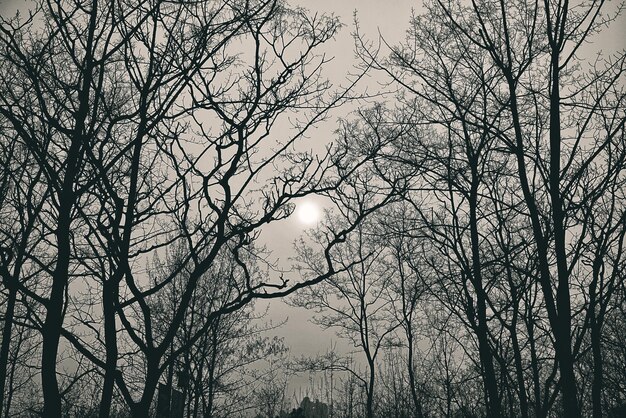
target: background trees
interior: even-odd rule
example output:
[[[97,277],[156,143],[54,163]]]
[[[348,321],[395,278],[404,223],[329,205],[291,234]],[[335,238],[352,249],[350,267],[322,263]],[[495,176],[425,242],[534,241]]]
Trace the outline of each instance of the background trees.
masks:
[[[314,321],[326,329],[336,328],[339,336],[349,339],[359,357],[364,356],[367,370],[363,378],[354,370],[350,371],[361,379],[366,396],[365,407],[365,416],[372,418],[375,412],[374,398],[376,377],[376,366],[388,337],[398,325],[389,318],[389,302],[384,296],[384,289],[389,283],[389,275],[383,269],[381,263],[384,247],[376,244],[373,237],[364,232],[366,225],[357,228],[356,234],[341,251],[336,254],[336,264],[342,266],[345,272],[327,280],[318,286],[302,291],[294,303],[307,309],[314,309],[319,315]]]

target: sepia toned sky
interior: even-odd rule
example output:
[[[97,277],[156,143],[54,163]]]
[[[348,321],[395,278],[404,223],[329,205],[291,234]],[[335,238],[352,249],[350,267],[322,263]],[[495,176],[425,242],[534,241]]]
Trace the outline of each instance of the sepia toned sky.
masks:
[[[336,14],[345,25],[337,37],[328,47],[328,53],[335,57],[325,73],[328,78],[336,84],[345,84],[346,75],[357,61],[353,51],[354,14],[359,21],[360,33],[374,43],[380,35],[391,45],[401,42],[404,38],[412,11],[419,14],[422,9],[423,1],[399,0],[291,0],[288,4],[304,7],[312,12]],[[274,323],[288,318],[287,323],[276,333],[284,337],[293,357],[325,352],[336,344],[337,350],[345,352],[351,349],[347,343],[339,339],[333,331],[324,331],[310,322],[313,312],[291,307],[281,300],[274,300],[269,303],[269,317]],[[285,266],[289,264],[288,258],[293,255],[293,242],[309,225],[303,225],[295,215],[288,219],[268,226],[261,236],[262,241]],[[618,22],[614,22],[607,30],[595,37],[593,43],[585,45],[581,53],[590,57],[609,53],[626,48],[626,16],[622,15]],[[324,125],[313,130],[309,135],[312,142],[318,143],[327,143],[332,139],[333,131],[336,127],[336,120],[331,119]],[[378,87],[379,75],[373,74],[365,81],[366,86],[358,86],[361,90],[366,88],[370,92]],[[608,3],[607,12],[614,11],[620,2],[613,1]],[[324,200],[320,198],[307,199],[323,208]],[[294,391],[299,384],[307,385],[303,378],[301,382],[293,382]]]
[[[381,34],[389,44],[395,44],[403,40],[412,11],[420,13],[422,5],[422,1],[408,0],[288,0],[289,5],[307,8],[313,13],[332,13],[339,17],[344,26],[336,38],[327,45],[326,54],[334,57],[332,62],[326,67],[325,74],[335,85],[347,85],[348,75],[357,63],[353,50],[354,13],[359,21],[361,34],[375,43]],[[291,348],[293,357],[305,354],[323,353],[339,340],[332,331],[323,332],[315,325],[310,323],[312,312],[291,307],[282,301],[276,300],[269,303],[269,312],[268,319],[276,323],[288,319],[287,323],[275,333],[285,337],[286,344]],[[287,219],[270,225],[262,231],[261,240],[285,268],[290,264],[289,258],[293,256],[293,242],[310,226],[300,220],[295,215]],[[599,36],[595,37],[595,43],[587,45],[583,53],[592,56],[601,50],[607,53],[624,48],[626,44],[626,16],[622,17]],[[336,118],[330,118],[327,122],[311,131],[308,140],[314,148],[321,149],[333,139],[333,132],[336,127]],[[5,16],[14,14],[16,10],[27,10],[29,2],[24,0],[0,0],[0,15]],[[371,74],[358,89],[374,92],[379,87],[380,78],[375,74]],[[317,205],[322,209],[326,202],[321,198],[307,198],[308,202]],[[611,1],[607,10],[615,10],[619,2]],[[338,343],[339,350],[349,349],[345,343]],[[259,303],[258,310],[264,309],[268,304]],[[339,111],[344,115],[349,114],[350,108]]]
[[[406,0],[291,0],[289,5],[305,7],[313,13],[331,13],[337,16],[344,25],[335,40],[330,42],[325,52],[334,59],[325,70],[325,76],[337,85],[346,85],[348,75],[358,62],[354,54],[354,41],[352,35],[355,29],[354,22],[355,12],[360,26],[360,32],[372,41],[376,41],[380,33],[388,42],[395,43],[403,39],[413,7],[418,13],[421,2]],[[274,300],[268,303],[270,307],[268,318],[276,323],[288,318],[288,322],[279,329],[276,334],[284,337],[287,345],[291,348],[293,356],[326,352],[333,344],[337,343],[337,349],[344,351],[350,348],[339,340],[333,331],[321,331],[317,325],[310,323],[313,312],[288,306],[284,301]],[[261,240],[273,253],[274,258],[279,258],[280,265],[287,267],[291,264],[289,258],[293,256],[293,242],[312,225],[303,224],[295,213],[288,219],[271,224],[263,230]],[[308,140],[313,148],[320,149],[319,145],[329,143],[337,126],[336,118],[332,118],[310,132]],[[356,87],[358,91],[366,90],[372,93],[380,87],[375,74]],[[323,198],[311,197],[305,200],[322,208],[326,205]],[[344,115],[351,110],[343,108],[338,113]],[[262,309],[266,304],[260,304],[257,308]]]
[[[325,75],[336,85],[346,85],[348,76],[357,61],[353,51],[354,41],[352,35],[355,29],[354,22],[355,15],[359,22],[361,34],[371,41],[376,42],[380,34],[389,44],[395,44],[403,40],[412,11],[419,14],[422,9],[423,2],[419,0],[287,0],[289,5],[307,8],[313,13],[326,13],[336,15],[344,25],[337,37],[326,46],[326,54],[334,59],[326,66]],[[281,301],[271,301],[270,318],[275,322],[289,317],[289,322],[280,330],[295,353],[325,351],[336,338],[332,333],[323,333],[314,325],[308,323],[312,313],[290,307]],[[261,240],[273,253],[274,258],[280,259],[280,264],[286,268],[290,263],[289,257],[293,256],[293,242],[310,225],[300,222],[295,214],[288,219],[270,225],[262,231]],[[610,28],[595,38],[595,43],[586,45],[586,54],[593,55],[601,50],[607,52],[618,50],[626,47],[626,16],[622,15]],[[336,118],[331,118],[322,125],[312,130],[309,135],[310,146],[316,149],[321,149],[332,140],[333,132],[336,127]],[[12,15],[18,10],[26,11],[32,3],[27,0],[0,0],[0,14],[4,17]],[[374,92],[379,87],[376,73],[372,75],[357,87],[362,91]],[[311,198],[307,200],[322,209],[326,203],[320,198]],[[610,1],[606,11],[614,10],[619,6],[619,1]],[[349,114],[350,109],[343,109],[338,113],[344,116]]]

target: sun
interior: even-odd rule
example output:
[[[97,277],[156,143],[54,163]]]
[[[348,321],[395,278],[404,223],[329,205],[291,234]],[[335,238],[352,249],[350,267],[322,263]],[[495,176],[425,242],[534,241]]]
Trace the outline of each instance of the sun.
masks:
[[[297,205],[296,212],[298,218],[301,223],[308,225],[312,225],[318,222],[320,218],[321,213],[319,207],[315,204],[309,201],[305,201]]]

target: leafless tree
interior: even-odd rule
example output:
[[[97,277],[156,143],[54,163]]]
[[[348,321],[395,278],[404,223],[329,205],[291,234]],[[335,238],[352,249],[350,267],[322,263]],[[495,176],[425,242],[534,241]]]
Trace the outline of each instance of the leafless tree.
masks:
[[[449,154],[450,180],[456,191],[467,190],[469,242],[462,246],[472,248],[471,262],[467,263],[476,295],[480,351],[486,388],[489,414],[499,416],[499,393],[491,365],[484,314],[487,305],[493,310],[484,282],[476,281],[482,269],[479,258],[490,254],[488,241],[479,242],[481,218],[493,211],[488,206],[506,196],[483,199],[480,185],[489,173],[499,172],[516,183],[518,200],[505,203],[524,214],[532,239],[532,257],[541,288],[541,306],[548,319],[558,373],[558,385],[554,394],[560,391],[563,415],[581,416],[581,399],[574,366],[581,351],[581,341],[589,328],[589,313],[598,308],[585,302],[587,289],[595,293],[593,274],[586,274],[583,260],[589,256],[587,243],[597,238],[590,236],[590,214],[606,212],[606,199],[621,182],[624,170],[623,151],[624,138],[623,87],[624,53],[599,58],[593,63],[581,58],[583,45],[614,18],[616,14],[605,10],[605,2],[515,2],[449,3],[434,1],[426,5],[426,13],[413,19],[406,43],[391,47],[390,59],[379,59],[374,48],[360,37],[356,45],[367,63],[372,61],[406,92],[407,112],[425,108],[424,117],[416,119],[443,126],[438,135],[463,138],[465,145],[456,150],[452,143],[442,149]],[[463,153],[467,156],[467,170],[454,163]],[[620,230],[618,214],[611,223]],[[464,177],[470,187],[458,187]],[[602,412],[599,404],[593,407],[596,415]],[[498,182],[489,174],[489,185]]]
[[[359,354],[365,355],[367,374],[365,378],[360,378],[365,388],[366,398],[365,414],[369,418],[375,417],[374,399],[377,366],[383,346],[399,324],[389,314],[389,301],[385,298],[384,291],[390,280],[389,276],[382,268],[381,259],[384,255],[385,247],[375,241],[374,236],[367,233],[367,227],[364,223],[357,230],[357,234],[347,241],[347,245],[336,256],[335,264],[343,266],[345,272],[328,279],[317,286],[305,289],[293,299],[293,303],[308,309],[313,309],[319,314],[314,321],[325,329],[336,328],[339,336],[348,338]],[[300,259],[311,269],[319,269],[317,260],[308,258],[306,250],[302,250]]]
[[[326,47],[342,27],[336,17],[311,13],[280,0],[110,1],[39,0],[23,15],[0,17],[0,256],[2,341],[0,345],[0,415],[8,416],[17,408],[52,417],[75,414],[150,416],[159,383],[173,384],[179,371],[189,416],[214,416],[218,403],[225,410],[251,397],[266,376],[266,415],[282,411],[287,380],[249,368],[263,356],[279,356],[285,347],[252,324],[254,301],[296,295],[294,304],[316,309],[320,326],[344,330],[366,362],[348,364],[331,354],[310,368],[347,371],[345,415],[361,414],[353,408],[363,396],[363,414],[404,413],[405,407],[376,409],[378,393],[413,407],[414,416],[445,415],[601,417],[623,409],[623,325],[625,316],[626,166],[625,52],[589,58],[589,42],[621,13],[601,1],[426,2],[424,14],[412,16],[404,43],[368,42],[357,23],[354,41],[363,68],[337,88],[325,79]],[[298,199],[314,194],[329,201],[328,217],[298,243],[298,260],[291,270],[279,265],[260,243],[261,230],[290,216]],[[351,98],[354,85],[371,70],[388,82],[378,104],[357,102],[350,117],[340,121],[332,145],[308,143],[310,130]],[[250,348],[246,355],[233,353],[234,343]],[[246,388],[233,384],[245,372]],[[232,402],[218,397],[233,392]]]
[[[12,139],[31,154],[40,197],[28,210],[38,231],[20,240],[29,245],[27,259],[41,277],[37,287],[22,283],[16,290],[29,296],[33,321],[41,329],[43,345],[41,371],[45,416],[60,416],[62,394],[56,372],[62,338],[103,373],[100,416],[108,416],[114,391],[118,389],[135,416],[147,416],[160,376],[189,347],[185,346],[169,351],[187,315],[200,278],[211,268],[221,251],[228,247],[243,276],[228,282],[230,299],[209,315],[187,341],[190,346],[208,333],[216,318],[242,308],[256,298],[283,297],[294,290],[321,281],[336,273],[330,254],[378,203],[353,213],[346,225],[326,237],[326,272],[288,287],[288,279],[262,280],[250,274],[246,260],[254,256],[253,245],[262,226],[290,215],[293,199],[315,192],[331,193],[362,164],[361,160],[342,163],[340,154],[331,149],[319,156],[297,147],[309,127],[324,119],[328,111],[344,101],[346,88],[335,93],[320,73],[328,59],[318,51],[341,27],[334,17],[308,15],[303,9],[290,9],[280,1],[171,3],[158,1],[77,4],[61,1],[38,3],[27,18],[2,19],[1,38],[3,66],[1,114],[9,129],[3,139]],[[174,245],[184,248],[185,257],[164,277],[150,278],[143,268],[153,255]],[[159,293],[177,285],[182,290],[171,317],[156,336],[155,305]],[[284,126],[289,115],[294,123],[282,138],[270,134],[278,124]],[[3,252],[3,265],[9,264],[9,253]],[[78,296],[85,287],[89,296],[86,300]],[[4,280],[14,289],[13,280]]]

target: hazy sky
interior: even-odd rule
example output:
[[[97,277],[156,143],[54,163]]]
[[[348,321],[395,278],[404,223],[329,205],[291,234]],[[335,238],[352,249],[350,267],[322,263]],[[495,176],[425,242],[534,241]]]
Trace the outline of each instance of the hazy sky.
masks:
[[[361,33],[367,38],[375,41],[380,33],[391,45],[403,40],[412,9],[419,13],[422,1],[395,0],[289,0],[289,5],[306,7],[312,12],[336,14],[345,26],[334,41],[327,46],[327,53],[335,58],[326,68],[326,75],[334,84],[346,84],[346,76],[356,61],[353,51],[353,39],[351,35],[354,30],[353,15],[356,11],[360,23]],[[296,356],[307,353],[324,352],[337,338],[333,332],[321,332],[318,327],[310,323],[311,312],[289,307],[280,301],[271,301],[270,319],[277,322],[289,316],[289,322],[276,333],[285,336],[286,342],[292,349],[292,355]],[[273,224],[263,230],[262,241],[273,251],[274,257],[279,257],[284,265],[288,265],[288,258],[293,254],[292,243],[309,225],[304,224],[295,217]],[[626,40],[626,19],[624,16],[609,29],[597,38],[595,44],[588,46],[589,50],[601,48],[608,52],[624,48]],[[331,119],[309,133],[310,140],[318,145],[329,143],[337,122]],[[24,0],[0,0],[0,15],[13,14],[17,8],[25,8],[28,2]],[[371,89],[376,87],[376,74],[365,82]],[[323,204],[323,200],[312,198],[313,203]],[[615,8],[618,2],[611,2],[610,8]]]
[[[328,48],[329,53],[335,57],[331,66],[327,68],[326,76],[335,83],[342,84],[348,71],[356,62],[353,51],[353,41],[352,34],[354,30],[353,15],[356,11],[361,33],[374,42],[380,33],[388,43],[395,44],[403,40],[407,29],[412,10],[419,14],[423,1],[397,0],[299,0],[288,3],[307,8],[313,12],[330,13],[337,15],[345,26]],[[270,303],[270,319],[277,321],[288,317],[289,321],[276,333],[284,336],[293,356],[325,352],[334,342],[338,342],[338,349],[345,350],[349,346],[344,342],[340,342],[333,331],[322,332],[320,328],[310,322],[313,312],[290,307],[280,300],[275,300]],[[274,257],[279,257],[284,264],[293,253],[292,243],[308,226],[301,223],[295,215],[291,218],[271,225],[264,230],[261,238],[268,247],[274,251]],[[615,51],[626,47],[626,16],[622,16],[619,22],[615,22],[610,28],[595,38],[594,44],[587,45],[584,54],[592,55],[601,49],[605,52]],[[325,143],[332,139],[332,131],[337,127],[332,119],[323,126],[317,128],[310,133],[310,141]],[[376,87],[377,76],[373,75],[366,81],[369,89]],[[607,10],[615,9],[618,2],[612,2],[608,5]],[[310,201],[323,205],[323,200],[314,198]],[[301,384],[307,385],[304,379]]]
[[[353,51],[354,13],[356,9],[361,32],[370,39],[375,40],[379,33],[392,43],[402,40],[407,29],[412,8],[418,9],[420,2],[405,0],[321,0],[315,1],[300,0],[288,2],[293,6],[297,5],[307,8],[313,13],[332,13],[339,17],[344,26],[334,41],[329,42],[327,49],[329,55],[334,55],[333,61],[325,70],[325,75],[335,84],[346,84],[346,75],[357,62]],[[291,348],[294,356],[325,351],[338,339],[333,331],[323,332],[316,325],[309,323],[313,312],[290,307],[280,300],[270,302],[270,318],[274,321],[279,321],[288,317],[289,321],[276,333],[285,337],[286,342]],[[274,257],[278,257],[286,267],[289,263],[288,258],[293,255],[293,242],[309,225],[303,224],[296,214],[288,219],[271,225],[264,229],[261,239],[273,252]],[[335,117],[326,122],[309,133],[310,141],[317,144],[327,143],[332,139],[333,131],[337,126]],[[369,90],[377,88],[375,75],[364,82]],[[307,201],[323,206],[325,201],[320,198],[308,198]],[[366,88],[362,84],[359,89]],[[340,342],[339,346],[345,348]]]
[[[353,51],[354,12],[359,19],[361,33],[374,42],[380,34],[391,44],[396,44],[404,38],[412,10],[419,13],[424,2],[417,0],[288,0],[289,5],[305,7],[313,13],[332,13],[339,17],[344,26],[334,41],[329,42],[326,52],[335,59],[325,69],[326,76],[336,84],[346,84],[346,76],[356,61]],[[280,257],[284,262],[293,254],[292,243],[307,227],[294,216],[289,219],[269,226],[263,233],[262,239],[274,253],[274,257]],[[282,332],[286,335],[298,334],[297,339],[288,341],[295,351],[304,350],[312,343],[324,350],[324,341],[319,339],[319,334],[307,336],[307,332],[298,332],[309,318],[309,313],[285,307],[283,302],[273,302],[272,316],[276,318],[287,315],[292,319]],[[626,16],[622,16],[619,22],[614,23],[611,28],[595,38],[596,43],[587,47],[590,51],[602,48],[605,52],[624,48],[626,44]],[[310,141],[318,145],[328,143],[332,138],[336,123],[335,118],[309,132]],[[0,16],[12,15],[18,9],[28,9],[29,0],[0,0]],[[369,89],[376,88],[376,74],[365,81]],[[608,10],[615,9],[619,2],[609,2]],[[322,199],[311,199],[315,202],[323,204]],[[312,331],[317,327],[311,326],[306,328]]]
[[[339,17],[344,26],[336,38],[325,46],[328,56],[334,56],[333,60],[325,69],[325,75],[336,85],[347,85],[347,74],[356,62],[353,51],[354,14],[356,10],[362,33],[371,39],[376,39],[379,33],[393,43],[401,40],[407,27],[412,8],[418,8],[421,2],[402,0],[288,0],[288,5],[305,7],[313,13],[332,13]],[[273,301],[269,318],[276,322],[289,317],[289,322],[277,333],[285,336],[287,344],[292,348],[294,355],[326,350],[333,340],[337,340],[333,332],[322,333],[317,326],[309,323],[311,316],[306,310],[292,308],[279,301]],[[289,265],[288,258],[293,255],[293,241],[309,226],[303,223],[294,216],[289,219],[269,226],[263,231],[262,240],[273,252],[274,258],[279,257],[284,266]],[[311,141],[316,149],[322,144],[330,143],[337,121],[332,117],[329,121],[311,131],[309,135]],[[7,17],[13,15],[17,10],[26,11],[33,2],[26,0],[0,0],[0,15]],[[371,78],[365,82],[371,88],[376,88],[376,80]],[[324,201],[313,197],[310,201],[323,205]]]

